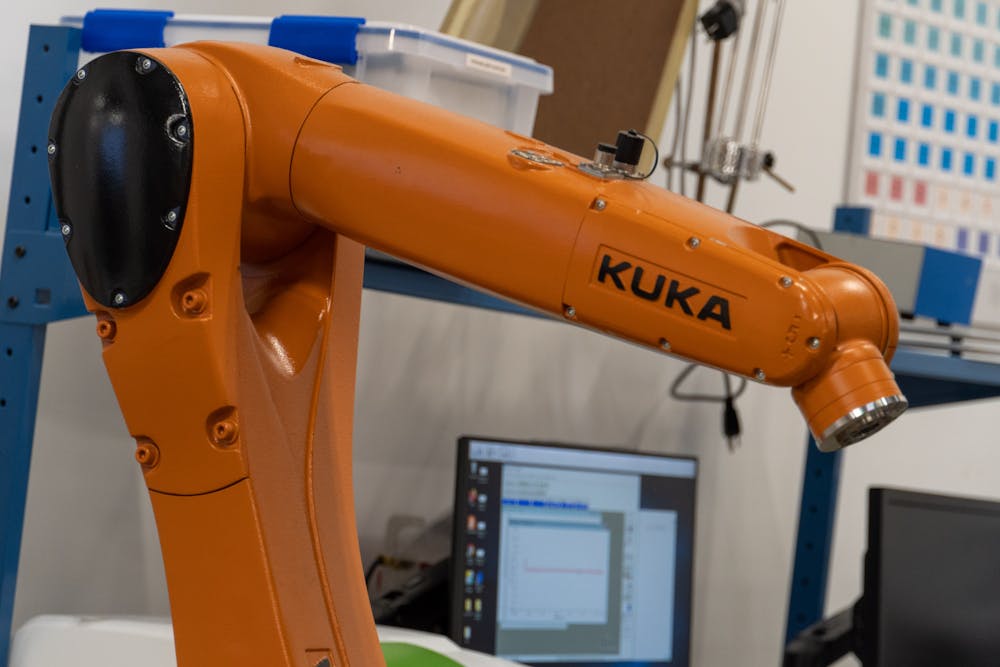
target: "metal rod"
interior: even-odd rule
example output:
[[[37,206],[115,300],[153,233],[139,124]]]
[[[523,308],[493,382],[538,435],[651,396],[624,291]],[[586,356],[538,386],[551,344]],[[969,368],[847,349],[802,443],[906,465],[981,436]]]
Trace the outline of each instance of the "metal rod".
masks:
[[[714,136],[718,137],[722,135],[732,93],[735,83],[736,66],[739,58],[739,44],[742,31],[738,31],[733,38],[731,46],[729,60],[720,109],[715,125]]]
[[[1000,346],[1000,336],[996,335],[990,335],[986,332],[978,333],[973,333],[976,329],[969,329],[958,327],[943,329],[936,328],[931,329],[915,325],[900,323],[900,333],[907,333],[920,334],[932,336],[941,336],[949,338],[958,337],[965,339],[996,343]]]
[[[758,44],[764,18],[766,12],[767,0],[759,0],[750,41],[742,86],[739,106],[736,115],[736,129],[733,136],[737,141],[742,141],[748,112],[752,86],[753,75],[756,64]]]
[[[778,42],[785,4],[785,0],[777,0],[777,7],[761,86],[750,144],[752,146],[758,146],[762,131],[765,113],[769,95],[776,58]]]
[[[714,44],[709,86],[707,97],[702,146],[703,156],[711,138],[712,124],[718,89],[718,76],[720,67],[721,51],[721,43],[717,39]],[[698,172],[696,200],[703,203],[706,184],[706,175],[704,171]]]
[[[940,343],[928,341],[918,341],[902,339],[898,342],[900,347],[932,349],[951,352],[979,354],[985,355],[1000,356],[1000,349],[994,349],[979,347],[974,347],[959,343],[950,342],[944,343]]]

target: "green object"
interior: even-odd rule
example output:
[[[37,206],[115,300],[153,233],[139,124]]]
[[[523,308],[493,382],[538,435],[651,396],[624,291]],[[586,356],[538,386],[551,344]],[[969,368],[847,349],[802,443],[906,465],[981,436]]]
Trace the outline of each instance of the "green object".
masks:
[[[406,643],[388,642],[381,645],[387,667],[462,667],[461,664],[443,655],[422,647]]]

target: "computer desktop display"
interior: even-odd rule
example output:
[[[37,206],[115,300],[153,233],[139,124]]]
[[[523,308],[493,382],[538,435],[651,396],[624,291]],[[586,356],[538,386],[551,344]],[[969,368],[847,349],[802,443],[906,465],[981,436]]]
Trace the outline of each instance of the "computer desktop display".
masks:
[[[551,666],[596,664],[674,666],[689,665],[696,463],[695,459],[555,445],[464,438],[459,441],[451,599],[451,635],[460,645],[525,663]]]

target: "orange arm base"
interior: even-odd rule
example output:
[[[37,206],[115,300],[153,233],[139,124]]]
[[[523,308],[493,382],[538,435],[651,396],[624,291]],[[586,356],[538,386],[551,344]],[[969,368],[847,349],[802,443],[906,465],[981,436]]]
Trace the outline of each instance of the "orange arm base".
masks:
[[[576,168],[582,160],[533,140],[354,82],[335,67],[270,48],[204,43],[146,53],[175,75],[189,100],[194,137],[193,170],[182,232],[166,270],[149,296],[122,308],[104,307],[85,294],[98,319],[107,365],[150,489],[164,553],[180,665],[380,665],[380,657],[361,573],[351,488],[351,429],[364,244],[583,326],[767,383],[789,387],[823,449],[842,447],[889,422],[905,405],[886,363],[898,338],[895,305],[874,275],[808,247],[641,182],[597,178]]]

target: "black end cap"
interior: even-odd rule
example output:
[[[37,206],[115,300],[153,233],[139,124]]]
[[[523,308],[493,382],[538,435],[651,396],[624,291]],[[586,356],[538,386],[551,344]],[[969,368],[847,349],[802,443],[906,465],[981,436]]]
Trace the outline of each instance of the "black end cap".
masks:
[[[638,165],[640,160],[645,141],[643,137],[633,130],[619,132],[616,144],[616,149],[615,160],[620,163],[634,166]]]
[[[193,159],[193,125],[187,96],[179,80],[165,65],[136,52],[118,52],[102,56],[84,66],[65,87],[54,109],[49,130],[49,169],[56,214],[72,265],[84,289],[102,306],[120,308],[135,304],[148,295],[160,281],[174,253],[183,224],[190,189]]]

